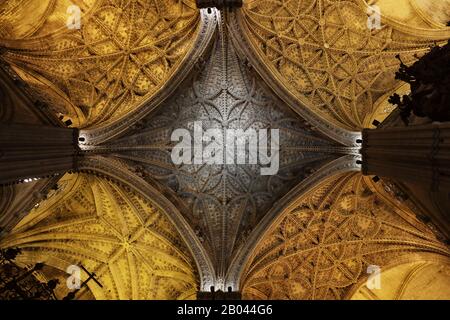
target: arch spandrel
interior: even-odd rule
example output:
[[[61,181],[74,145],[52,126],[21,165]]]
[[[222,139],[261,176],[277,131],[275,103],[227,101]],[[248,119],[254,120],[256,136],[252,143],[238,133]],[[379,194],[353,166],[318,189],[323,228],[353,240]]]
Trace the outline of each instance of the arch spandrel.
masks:
[[[363,123],[364,128],[370,128],[374,130],[376,122],[382,123],[397,107],[388,102],[391,95],[395,93],[399,94],[401,96],[410,94],[411,89],[409,84],[401,84],[393,90],[387,93],[374,102],[373,108],[371,113],[366,116]]]
[[[381,271],[380,276],[380,282],[378,288],[371,285],[370,281],[364,280],[355,285],[355,289],[349,292],[348,299],[355,300],[450,300],[450,263],[436,255],[416,255],[413,259],[409,259],[409,261],[399,262]]]
[[[155,0],[146,2],[136,1],[122,2],[86,1],[78,3],[82,11],[81,28],[71,30],[65,24],[69,18],[66,2],[46,1],[48,7],[38,20],[42,20],[39,27],[30,34],[21,35],[17,32],[12,32],[13,39],[7,38],[0,41],[5,48],[1,57],[14,67],[32,87],[38,90],[45,90],[48,95],[53,95],[55,100],[69,104],[67,113],[62,116],[69,117],[76,126],[84,128],[102,127],[115,122],[138,110],[143,103],[159,93],[181,68],[194,45],[199,34],[201,22],[200,12],[195,5],[195,1]],[[17,22],[11,15],[15,24],[21,25],[21,21]],[[19,6],[10,10],[19,11]],[[44,32],[51,29],[51,33]]]
[[[85,12],[91,10],[94,6],[96,0],[43,0],[39,1],[29,0],[10,0],[4,1],[0,4],[0,27],[1,25],[0,37],[1,41],[5,43],[19,39],[34,38],[46,36],[53,33],[57,30],[64,28],[68,18],[67,11],[69,6],[74,5],[79,6],[81,10]]]
[[[433,233],[422,226],[417,221],[407,220],[394,208],[371,188],[367,178],[358,173],[352,173],[331,177],[287,207],[280,217],[265,234],[249,260],[241,279],[241,285],[244,298],[251,299],[344,299],[349,291],[359,280],[367,278],[367,269],[369,265],[375,265],[381,268],[387,266],[395,259],[417,253],[431,253],[450,262],[448,248],[437,240]]]
[[[388,18],[410,26],[423,29],[446,29],[446,25],[450,19],[450,0],[444,0],[439,1],[429,0],[374,0],[370,4],[379,6],[384,15]]]
[[[283,97],[301,114],[309,120],[318,117],[317,122],[332,135],[343,136],[342,132],[332,133],[338,128],[357,132],[364,127],[364,119],[373,112],[374,103],[383,95],[393,90],[398,84],[394,76],[399,67],[399,62],[395,57],[398,53],[406,64],[411,63],[424,53],[437,41],[443,41],[450,38],[449,28],[431,28],[425,29],[404,24],[382,16],[380,29],[369,30],[368,25],[368,4],[362,0],[336,1],[317,0],[299,1],[264,1],[244,1],[244,6],[233,15],[231,26],[235,28],[236,36],[242,44],[242,49],[252,63],[256,66],[267,82],[278,89]]]
[[[98,287],[95,283],[89,283],[89,288],[96,299],[194,299],[198,286],[198,278],[193,259],[176,229],[161,210],[152,203],[113,182],[85,174],[76,174],[65,177],[59,184],[59,189],[37,208],[14,229],[12,233],[2,239],[0,243],[1,248],[15,247],[23,250],[18,260],[28,264],[40,262],[64,271],[71,265],[82,265],[91,272],[95,272],[103,288]]]

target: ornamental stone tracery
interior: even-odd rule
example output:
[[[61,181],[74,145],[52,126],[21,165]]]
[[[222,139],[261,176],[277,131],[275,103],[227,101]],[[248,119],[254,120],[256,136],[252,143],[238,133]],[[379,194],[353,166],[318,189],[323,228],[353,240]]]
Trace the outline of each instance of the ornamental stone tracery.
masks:
[[[192,45],[192,39],[196,37],[200,16],[194,1],[160,0],[144,1],[132,0],[119,2],[98,0],[87,8],[85,3],[81,8],[88,10],[83,16],[81,30],[70,30],[63,25],[59,30],[48,35],[38,36],[31,35],[21,40],[0,40],[1,44],[6,47],[2,58],[14,66],[30,84],[40,90],[46,90],[48,94],[59,97],[55,101],[70,103],[75,111],[66,111],[77,127],[93,127],[110,123],[127,115],[161,89],[179,67]],[[53,17],[51,10],[47,10],[42,19],[47,20]],[[56,16],[67,20],[68,14],[59,12]],[[6,7],[6,12],[19,10],[19,6],[11,8]]]
[[[425,29],[445,29],[447,24],[450,19],[450,0],[444,0],[436,1],[432,0],[372,0],[367,2],[373,5],[379,6],[383,13],[387,18],[403,24]]]
[[[23,251],[17,260],[25,265],[40,262],[65,272],[70,265],[82,265],[91,272],[95,273],[103,288],[98,287],[95,283],[89,283],[89,288],[96,299],[194,299],[198,284],[194,262],[180,235],[162,211],[153,204],[139,197],[116,184],[103,179],[84,174],[66,175],[58,184],[58,190],[50,193],[47,200],[42,203],[9,234],[0,241],[0,248],[16,247]]]
[[[404,257],[428,251],[447,260],[449,250],[436,240],[429,228],[394,205],[395,194],[379,190],[359,174],[343,174],[330,178],[333,174],[358,170],[358,131],[392,112],[386,98],[394,91],[408,93],[408,88],[394,81],[393,75],[398,68],[397,53],[408,64],[424,53],[434,41],[450,38],[450,30],[415,12],[403,20],[394,14],[383,17],[383,28],[371,32],[367,28],[367,4],[378,4],[385,11],[390,1],[336,0],[244,0],[242,9],[235,5],[238,1],[202,1],[206,6],[227,4],[228,10],[196,10],[195,0],[73,0],[83,11],[82,29],[69,32],[65,26],[68,0],[35,2],[28,13],[16,11],[21,6],[30,5],[34,0],[13,0],[0,6],[0,39],[0,55],[53,111],[73,120],[73,126],[83,128],[80,145],[85,152],[76,166],[84,173],[60,182],[61,195],[53,194],[20,223],[12,235],[0,240],[0,247],[17,246],[25,250],[22,263],[27,264],[42,260],[62,271],[70,264],[80,262],[98,275],[108,290],[89,287],[96,299],[157,299],[194,298],[197,290],[206,291],[212,286],[225,291],[228,285],[250,299],[343,299],[366,276],[365,269],[369,264],[389,265],[399,255]],[[194,121],[202,121],[204,129],[252,129],[278,128],[281,132],[280,172],[272,177],[260,176],[260,165],[174,165],[170,157],[174,143],[169,142],[172,131],[183,127],[191,131]],[[0,210],[11,202],[11,189],[0,190]],[[33,15],[37,18],[26,25],[14,25],[20,18]],[[402,0],[424,9],[426,0]],[[163,203],[171,208],[158,209],[153,203]],[[0,118],[11,118],[10,114],[0,110]],[[379,188],[388,186],[383,180]]]
[[[247,266],[242,279],[243,297],[249,299],[343,299],[352,286],[368,276],[366,270],[369,265],[376,265],[384,268],[397,259],[420,253],[432,253],[447,259],[450,255],[448,248],[437,240],[431,231],[425,231],[416,221],[404,219],[393,207],[370,188],[369,179],[357,173],[353,173],[330,178],[288,207],[261,240]]]
[[[154,180],[170,189],[183,204],[185,216],[209,252],[220,278],[224,277],[233,255],[246,239],[271,206],[291,188],[326,163],[352,152],[352,148],[341,146],[317,132],[306,122],[293,113],[265,87],[257,75],[239,59],[227,35],[227,31],[222,29],[216,39],[210,55],[197,71],[184,82],[171,99],[162,105],[158,112],[141,121],[135,129],[126,133],[123,137],[93,149],[125,162],[142,176],[150,181]],[[184,128],[192,132],[195,121],[201,121],[204,130],[213,128],[222,131],[229,129],[280,129],[280,170],[275,176],[260,176],[261,165],[174,165],[171,159],[171,151],[175,144],[171,142],[171,134],[175,129]]]
[[[296,98],[307,108],[334,125],[350,130],[359,131],[363,126],[365,119],[371,115],[373,105],[378,98],[394,89],[398,83],[393,77],[400,64],[395,57],[399,53],[404,62],[408,64],[416,60],[416,56],[424,54],[436,41],[443,41],[450,37],[450,29],[421,29],[399,24],[392,25],[396,21],[383,19],[381,29],[368,30],[367,4],[362,0],[335,1],[325,0],[280,1],[268,0],[251,0],[245,2],[242,10],[235,13],[232,17],[231,26],[240,25],[234,30],[242,30],[239,38],[243,38],[251,44],[245,49],[250,60],[263,61],[263,66],[261,72],[265,74],[264,79],[279,82],[288,93]]]

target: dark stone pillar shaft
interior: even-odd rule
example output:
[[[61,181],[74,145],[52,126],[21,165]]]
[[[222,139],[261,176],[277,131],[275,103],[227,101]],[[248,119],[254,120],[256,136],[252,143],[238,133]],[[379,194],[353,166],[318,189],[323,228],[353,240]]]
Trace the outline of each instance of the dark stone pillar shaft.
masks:
[[[198,292],[197,295],[197,299],[200,300],[222,300],[220,301],[229,300],[242,300],[242,296],[241,292],[228,292],[217,291],[213,292]]]
[[[395,128],[382,128],[370,130],[368,129],[363,131],[363,146],[362,150],[363,160],[363,173],[366,175],[376,175],[395,179],[399,181],[410,182],[428,188],[433,192],[446,191],[450,190],[450,123],[433,123],[433,124]]]
[[[233,8],[238,7],[236,8],[242,7],[242,0],[196,0],[197,7],[201,9],[202,8],[212,8],[214,7],[219,9],[226,8]]]
[[[62,174],[70,170],[75,169],[78,150],[77,140],[78,138],[78,130],[74,129],[53,127],[26,125],[16,125],[0,124],[0,184],[7,184],[19,182],[25,179],[46,177],[58,174]]]

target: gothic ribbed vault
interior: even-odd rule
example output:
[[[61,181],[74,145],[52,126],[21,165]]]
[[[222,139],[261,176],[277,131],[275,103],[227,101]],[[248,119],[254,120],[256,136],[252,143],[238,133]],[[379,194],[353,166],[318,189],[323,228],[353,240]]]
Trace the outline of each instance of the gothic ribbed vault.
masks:
[[[96,274],[103,288],[91,281],[78,298],[113,299],[195,299],[198,291],[214,289],[240,291],[247,299],[309,299],[416,298],[414,287],[429,284],[443,290],[446,299],[450,284],[428,276],[433,272],[442,280],[448,272],[450,250],[433,224],[418,221],[423,211],[405,198],[392,180],[361,176],[361,130],[385,119],[394,110],[387,100],[392,93],[407,94],[411,88],[393,78],[400,65],[396,54],[408,65],[423,56],[431,46],[450,39],[450,28],[444,25],[450,18],[450,1],[407,0],[243,0],[243,7],[198,9],[194,0],[11,0],[0,3],[0,55],[3,70],[14,80],[0,78],[0,105],[0,122],[42,125],[43,120],[30,111],[44,109],[55,125],[80,129],[72,171],[23,185],[1,187],[0,200],[0,248],[21,248],[17,263],[24,268],[41,261],[47,266],[37,279],[63,278],[68,266],[80,264]],[[255,129],[280,129],[279,171],[273,176],[261,175],[261,164],[174,164],[170,156],[175,144],[170,137],[175,128],[193,132],[195,122],[202,122],[202,130]],[[378,293],[365,287],[368,265],[379,265],[391,284]],[[378,5],[382,11],[381,29],[368,30],[368,5]],[[76,5],[81,13],[81,28],[71,30],[66,26],[69,5]],[[24,198],[28,205],[17,205]],[[68,290],[58,289],[61,296]]]
[[[70,30],[66,27],[67,9],[72,1],[46,1],[7,1],[2,4],[3,13],[0,22],[4,28],[0,45],[8,48],[3,57],[35,90],[40,97],[53,107],[60,106],[55,111],[68,118],[78,127],[94,126],[100,123],[104,125],[121,118],[133,111],[158,92],[173,75],[187,55],[197,34],[200,16],[193,1],[160,0],[144,1],[74,1],[83,12],[81,29]],[[32,11],[25,10],[21,10],[25,7]]]
[[[309,124],[287,108],[263,83],[261,79],[238,58],[225,30],[218,30],[219,34],[207,59],[179,88],[172,97],[160,107],[160,111],[142,120],[133,131],[127,131],[123,137],[93,149],[119,160],[145,178],[155,180],[171,191],[182,205],[183,213],[208,251],[220,277],[224,279],[229,264],[234,254],[245,241],[258,223],[278,199],[290,189],[326,163],[349,153],[352,149],[339,144],[316,131]],[[227,129],[275,129],[280,129],[280,167],[277,175],[261,176],[261,165],[174,165],[171,159],[171,151],[174,145],[171,141],[171,133],[178,128],[186,128],[193,134],[193,124],[200,121],[204,130],[217,129],[224,134]]]
[[[450,276],[450,265],[438,257],[434,256],[425,256],[417,255],[413,262],[404,262],[388,269],[382,273],[383,282],[381,286],[384,286],[383,290],[375,290],[368,288],[366,284],[361,284],[360,288],[356,288],[356,292],[350,292],[349,298],[355,300],[428,300],[431,296],[435,299],[446,300],[450,299],[450,291],[448,285],[448,280]]]
[[[95,272],[103,289],[94,282],[89,283],[89,289],[96,299],[194,299],[198,284],[195,264],[183,240],[162,209],[134,194],[117,184],[110,182],[105,179],[83,174],[66,175],[58,184],[58,190],[50,193],[48,200],[41,203],[14,229],[10,235],[0,241],[0,248],[20,248],[23,252],[19,260],[25,267],[38,261],[65,272],[70,265],[81,265],[91,272]]]
[[[356,173],[331,177],[284,209],[277,220],[261,239],[250,260],[244,274],[242,286],[245,298],[252,299],[344,299],[351,288],[362,279],[367,279],[367,266],[374,265],[384,268],[414,253],[434,253],[438,258],[441,254],[448,257],[450,252],[445,245],[439,243],[433,234],[409,213],[400,210],[374,192],[371,180]]]
[[[337,126],[351,130],[360,130],[364,125],[365,119],[371,116],[375,102],[386,93],[394,90],[398,82],[394,80],[394,75],[398,68],[397,53],[408,63],[415,60],[417,55],[423,55],[435,41],[444,40],[450,38],[450,30],[443,25],[424,28],[423,24],[406,24],[384,17],[381,28],[370,30],[367,26],[367,3],[362,0],[332,1],[324,0],[291,1],[256,0],[244,1],[244,8],[234,14],[232,26],[239,26],[243,31],[240,36],[248,41],[247,50],[250,59],[255,55],[261,62],[261,71],[265,74],[264,78],[279,82],[284,90],[316,115]],[[380,1],[381,12],[393,12],[387,9],[396,5],[398,13],[405,11],[403,7],[388,1]]]

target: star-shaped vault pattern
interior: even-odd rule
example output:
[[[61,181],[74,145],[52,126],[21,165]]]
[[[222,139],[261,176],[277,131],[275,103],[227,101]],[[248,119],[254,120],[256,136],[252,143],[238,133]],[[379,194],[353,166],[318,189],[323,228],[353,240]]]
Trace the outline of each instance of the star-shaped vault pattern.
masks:
[[[65,104],[65,110],[58,110],[62,115],[70,118],[77,127],[93,127],[100,123],[104,125],[120,119],[157,93],[178,68],[192,45],[191,39],[196,37],[200,20],[194,1],[162,0],[140,1],[136,0],[122,1],[107,1],[99,0],[88,6],[80,4],[81,8],[85,8],[79,29],[72,30],[63,25],[54,33],[27,37],[16,41],[7,39],[3,40],[3,45],[8,48],[2,57],[27,79],[29,84],[38,91],[45,90],[47,95],[37,95],[51,105]],[[55,16],[69,19],[65,12],[52,15],[52,10],[48,9],[42,19],[49,19]],[[17,12],[21,6],[14,6],[15,10],[7,7],[5,11]]]
[[[180,235],[161,209],[115,183],[111,183],[104,179],[82,174],[66,175],[59,183],[58,191],[53,191],[48,200],[42,203],[15,228],[11,235],[1,240],[0,248],[20,248],[23,252],[18,261],[25,265],[32,264],[37,261],[64,271],[71,265],[84,267],[94,274],[103,287],[102,289],[93,281],[88,282],[88,288],[96,299],[149,300],[195,298],[198,282],[194,262]],[[88,276],[82,272],[81,279],[86,280]]]
[[[399,83],[393,78],[400,65],[395,56],[399,54],[403,61],[409,64],[428,51],[436,41],[445,41],[450,35],[430,30],[419,29],[415,34],[410,27],[402,26],[383,19],[380,28],[369,29],[368,22],[370,10],[366,2],[362,0],[332,1],[328,0],[261,0],[245,2],[243,10],[237,13],[246,37],[251,43],[251,51],[264,61],[264,66],[295,98],[321,117],[334,124],[345,129],[357,131],[364,127],[365,120],[374,112],[373,107],[377,100],[385,94],[394,90]]]
[[[273,204],[287,191],[323,165],[349,152],[349,148],[335,142],[316,131],[305,121],[288,109],[238,57],[225,31],[217,38],[208,58],[195,73],[182,84],[173,97],[161,106],[159,112],[144,119],[134,131],[130,131],[116,141],[110,142],[97,148],[114,158],[125,162],[139,174],[157,181],[176,194],[185,206],[183,213],[211,255],[219,274],[224,277],[233,256]],[[177,129],[188,129],[192,134],[195,121],[201,123],[204,129],[218,129],[226,137],[225,130],[232,129],[276,129],[280,130],[280,169],[274,176],[261,175],[261,165],[229,164],[222,165],[190,164],[174,165],[171,156],[174,145],[170,135]]]
[[[281,215],[279,219],[263,237],[248,264],[243,280],[244,297],[248,299],[291,299],[295,300],[316,299],[344,299],[355,284],[369,277],[369,266],[384,266],[393,265],[404,256],[425,252],[448,256],[449,252],[447,247],[439,242],[430,231],[424,232],[419,222],[405,216],[388,201],[375,192],[371,180],[358,173],[333,176],[296,201]]]

